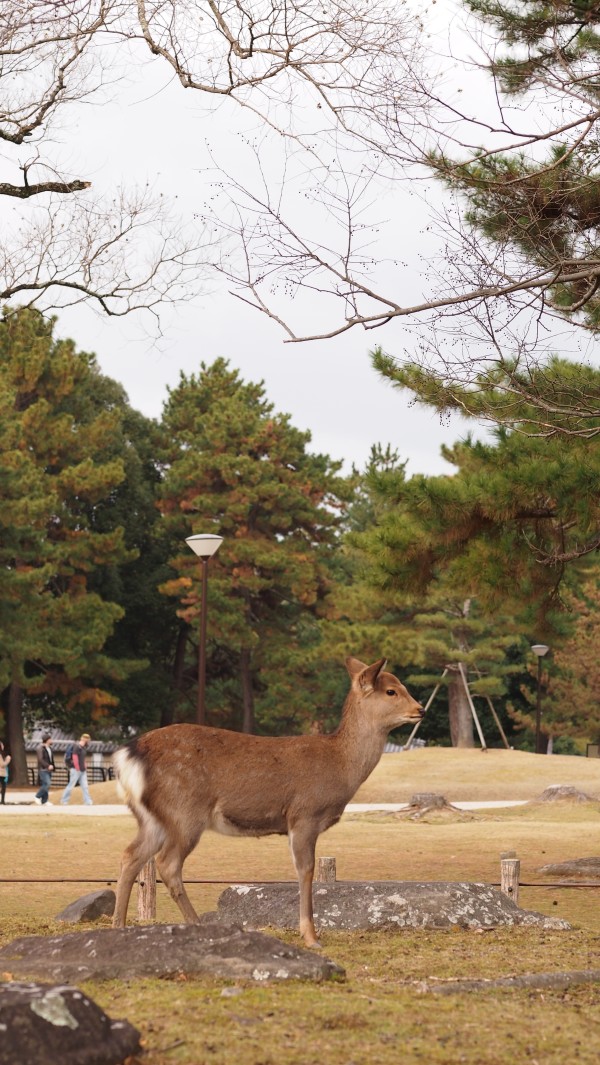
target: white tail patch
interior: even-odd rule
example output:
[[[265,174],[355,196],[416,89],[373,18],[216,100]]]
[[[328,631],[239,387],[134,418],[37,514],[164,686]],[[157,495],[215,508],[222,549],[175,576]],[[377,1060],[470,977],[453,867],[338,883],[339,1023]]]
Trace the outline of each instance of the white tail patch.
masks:
[[[145,779],[143,768],[139,760],[131,757],[127,748],[121,748],[113,755],[113,765],[117,779],[117,790],[120,796],[133,808],[141,809],[142,805],[142,797],[144,789]]]

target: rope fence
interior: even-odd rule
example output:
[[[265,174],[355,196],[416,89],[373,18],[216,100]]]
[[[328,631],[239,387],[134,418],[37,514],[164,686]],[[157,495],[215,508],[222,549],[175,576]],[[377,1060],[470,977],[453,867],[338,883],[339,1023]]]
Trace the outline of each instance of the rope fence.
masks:
[[[6,878],[0,877],[0,884],[60,884],[64,883],[83,884],[91,883],[117,884],[117,877],[67,878]],[[249,885],[298,883],[296,879],[270,879],[250,880],[243,878],[231,878],[224,880],[200,879],[184,879],[183,883],[189,885],[229,885],[234,884]],[[587,889],[600,888],[600,881],[538,882],[519,881],[519,887],[524,888],[575,889],[583,888]],[[489,886],[501,888],[501,881],[489,882]],[[360,881],[347,878],[344,883],[360,883]],[[157,883],[162,884],[161,880],[157,877]]]
[[[532,888],[553,890],[587,890],[600,888],[600,881],[550,882],[520,881],[520,860],[511,852],[504,852],[511,857],[500,857],[500,881],[492,883],[488,886],[497,887],[518,906],[519,888]],[[157,877],[155,860],[151,859],[138,874],[138,896],[137,900],[138,918],[143,921],[156,920],[156,885],[164,883]],[[14,878],[0,877],[0,884],[104,884],[108,886],[117,883],[117,877],[92,877]],[[281,884],[296,884],[296,880],[285,879],[249,880],[244,878],[214,879],[203,879],[192,878],[183,880],[185,885],[229,886],[233,883],[244,885]],[[314,880],[318,883],[336,883],[336,857],[321,857],[317,861]],[[347,884],[361,882],[348,880]]]
[[[600,881],[587,881],[579,880],[575,882],[555,881],[520,881],[520,861],[513,850],[501,853],[500,868],[500,881],[488,885],[497,888],[518,906],[519,888],[531,888],[551,890],[588,890],[600,887]],[[153,857],[140,871],[137,879],[138,885],[137,908],[140,921],[152,921],[156,919],[157,908],[156,897],[157,884],[163,883],[157,876],[155,859]],[[104,884],[108,886],[117,883],[117,877],[92,877],[14,878],[0,877],[0,884]],[[183,881],[187,885],[200,885],[227,886],[233,883],[247,885],[280,884],[294,884],[298,881],[288,879],[250,880],[244,878],[223,880],[190,878]],[[335,857],[318,857],[314,878],[317,883],[335,883],[337,879]],[[347,883],[359,883],[350,879]]]
[[[569,889],[600,889],[600,880],[554,881],[524,881],[520,879],[520,861],[511,853],[510,857],[501,857],[500,865],[501,869],[500,881],[490,882],[489,886],[499,888],[517,903],[519,888],[540,888],[552,890]],[[110,876],[80,877],[32,877],[0,877],[0,884],[93,884],[100,883],[108,885],[117,884],[118,878]],[[186,878],[183,882],[187,885],[200,885],[227,886],[233,884],[252,885],[297,883],[296,879],[252,879],[231,877],[227,879],[212,879]],[[337,882],[336,857],[322,857],[317,860],[315,875],[315,882]],[[156,875],[155,863],[153,859],[139,873],[138,881],[146,881],[153,878],[158,885],[163,883]],[[346,883],[358,883],[362,881],[347,879]]]

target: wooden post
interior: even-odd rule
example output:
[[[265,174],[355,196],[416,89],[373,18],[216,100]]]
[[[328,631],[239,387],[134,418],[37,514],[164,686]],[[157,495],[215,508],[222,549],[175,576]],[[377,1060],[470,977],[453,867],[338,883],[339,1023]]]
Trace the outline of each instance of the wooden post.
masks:
[[[152,921],[156,920],[156,868],[155,859],[151,858],[149,862],[144,865],[141,870],[138,877],[138,919],[143,922]]]
[[[520,861],[516,856],[516,851],[501,853],[500,890],[510,898],[518,905],[519,893],[520,865]]]
[[[486,696],[486,700],[501,736],[503,742],[506,749],[511,749],[507,738],[492,701],[489,696]]]
[[[317,863],[317,868],[316,881],[322,883],[329,883],[336,882],[336,857],[319,857]]]
[[[473,719],[475,723],[481,744],[482,750],[487,750],[487,746],[485,740],[474,704],[469,687],[463,662],[458,662],[458,668],[469,704]]]

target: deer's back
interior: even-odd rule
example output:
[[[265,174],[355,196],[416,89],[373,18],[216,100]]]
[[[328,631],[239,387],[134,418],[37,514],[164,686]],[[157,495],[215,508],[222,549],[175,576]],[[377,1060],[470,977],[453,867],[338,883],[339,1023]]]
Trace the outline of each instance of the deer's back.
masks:
[[[222,833],[258,835],[287,832],[290,826],[307,817],[318,822],[320,831],[337,821],[354,790],[348,786],[343,755],[335,736],[259,737],[196,725],[175,725],[148,733],[128,746],[129,758],[141,769],[143,778],[142,802],[159,820],[166,818],[172,805],[184,816]]]

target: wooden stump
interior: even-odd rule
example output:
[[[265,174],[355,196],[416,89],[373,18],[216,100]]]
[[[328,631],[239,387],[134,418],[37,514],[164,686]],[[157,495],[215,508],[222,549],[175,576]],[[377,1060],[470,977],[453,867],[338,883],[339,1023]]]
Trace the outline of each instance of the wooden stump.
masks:
[[[336,861],[335,857],[319,857],[317,863],[317,868],[315,880],[322,883],[329,883],[336,882]]]

